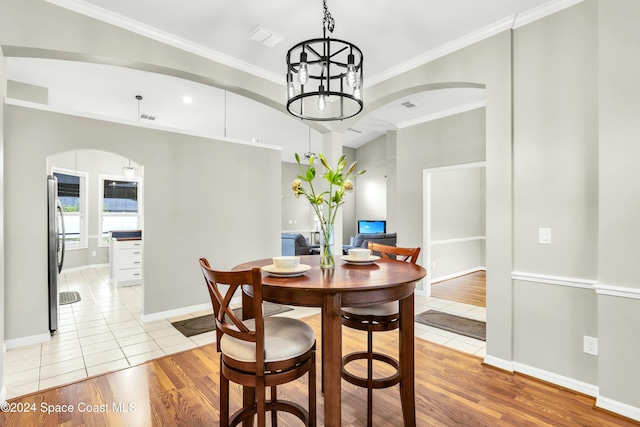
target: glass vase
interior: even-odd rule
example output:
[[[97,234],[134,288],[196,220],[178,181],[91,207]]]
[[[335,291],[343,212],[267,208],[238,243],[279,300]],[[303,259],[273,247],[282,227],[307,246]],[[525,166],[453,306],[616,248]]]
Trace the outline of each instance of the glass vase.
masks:
[[[322,269],[335,269],[334,248],[334,235],[333,224],[328,224],[323,231],[322,240],[320,247],[320,265]]]

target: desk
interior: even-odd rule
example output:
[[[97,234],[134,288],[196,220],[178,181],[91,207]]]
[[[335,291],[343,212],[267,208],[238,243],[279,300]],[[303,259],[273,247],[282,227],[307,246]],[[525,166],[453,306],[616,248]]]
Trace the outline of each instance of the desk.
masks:
[[[319,266],[320,256],[301,256],[301,264],[312,265],[311,269],[302,276],[291,278],[276,278],[263,273],[263,300],[289,305],[315,307],[321,307],[322,329],[322,349],[324,393],[324,424],[328,427],[341,427],[341,372],[342,340],[340,314],[342,306],[362,306],[400,300],[400,350],[401,400],[405,426],[416,426],[414,387],[414,295],[415,283],[426,275],[426,270],[418,265],[381,259],[372,265],[350,265],[337,258],[335,270],[322,270]],[[233,270],[242,270],[271,264],[273,260],[269,258],[236,265]]]

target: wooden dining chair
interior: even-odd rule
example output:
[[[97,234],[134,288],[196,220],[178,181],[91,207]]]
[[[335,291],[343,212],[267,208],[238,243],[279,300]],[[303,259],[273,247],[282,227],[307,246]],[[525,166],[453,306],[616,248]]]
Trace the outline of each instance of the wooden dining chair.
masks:
[[[216,322],[217,349],[220,354],[220,426],[235,426],[244,421],[251,421],[256,414],[258,427],[265,426],[267,410],[271,412],[271,425],[277,426],[277,412],[282,411],[290,413],[303,421],[306,426],[316,426],[316,385],[315,336],[311,327],[300,320],[282,317],[264,317],[262,307],[262,276],[259,268],[240,271],[217,271],[212,269],[206,258],[200,258],[200,263],[212,303]],[[308,411],[295,402],[278,400],[276,386],[301,378],[308,372]],[[255,389],[255,400],[229,416],[229,381]],[[256,317],[244,320],[229,307],[235,292],[245,286],[253,287],[253,296],[250,303]],[[270,388],[270,400],[266,399],[266,387]]]
[[[373,351],[373,332],[389,331],[399,329],[399,301],[359,307],[343,307],[341,311],[341,324],[350,328],[367,332],[367,351],[358,351],[342,356],[342,378],[354,385],[367,388],[367,425],[372,427],[373,405],[373,390],[391,387],[402,381],[400,374],[401,370],[401,358],[397,359],[389,355]],[[397,262],[403,262],[416,263],[420,252],[420,248],[403,248],[376,243],[369,241],[368,246],[372,253],[386,259],[392,259]],[[395,371],[392,375],[382,378],[373,378],[373,360],[379,361],[391,366]],[[367,378],[355,375],[348,371],[346,367],[349,362],[367,359]]]

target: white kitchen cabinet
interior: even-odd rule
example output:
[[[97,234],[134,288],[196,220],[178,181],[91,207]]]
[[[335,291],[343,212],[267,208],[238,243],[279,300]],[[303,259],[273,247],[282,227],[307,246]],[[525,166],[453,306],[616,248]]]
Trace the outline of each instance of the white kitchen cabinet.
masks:
[[[142,284],[143,278],[142,266],[143,256],[143,243],[142,239],[138,239],[124,238],[125,239],[112,238],[110,242],[109,258],[110,260],[110,282],[118,287]]]

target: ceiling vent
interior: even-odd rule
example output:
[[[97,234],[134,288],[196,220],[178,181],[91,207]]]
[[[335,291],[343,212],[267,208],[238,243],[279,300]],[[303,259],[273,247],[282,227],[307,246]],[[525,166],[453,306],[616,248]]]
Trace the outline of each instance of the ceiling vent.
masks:
[[[140,118],[144,120],[153,121],[155,121],[157,117],[158,116],[154,116],[145,114],[140,114]]]
[[[347,130],[360,134],[362,134],[362,131],[357,130],[353,128],[349,127]]]
[[[419,106],[410,101],[407,101],[400,104],[405,107],[410,109]]]
[[[270,30],[259,25],[251,31],[246,37],[269,48],[273,48],[286,39]]]

